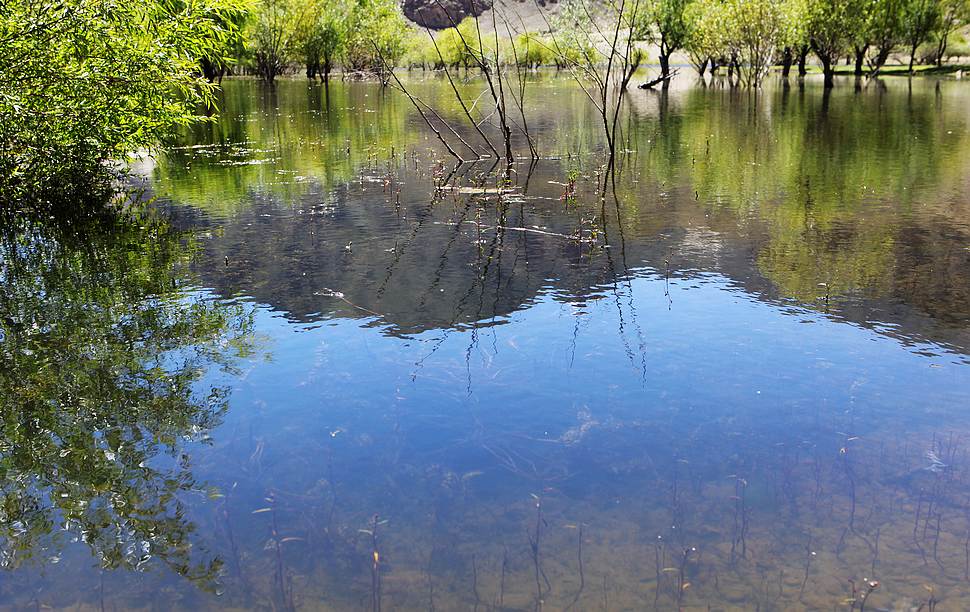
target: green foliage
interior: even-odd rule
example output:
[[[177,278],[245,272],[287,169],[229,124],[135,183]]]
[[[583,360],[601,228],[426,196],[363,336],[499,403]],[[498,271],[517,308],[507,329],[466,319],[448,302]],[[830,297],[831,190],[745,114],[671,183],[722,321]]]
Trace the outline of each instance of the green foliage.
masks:
[[[730,21],[729,14],[724,3],[719,0],[694,0],[685,9],[685,17],[691,25],[689,35],[685,41],[685,48],[695,65],[700,66],[706,63],[708,59],[715,59],[729,55],[730,42],[729,37]]]
[[[287,65],[298,57],[301,35],[305,30],[313,11],[313,6],[299,0],[260,0],[251,14],[246,27],[246,49],[258,77],[271,84],[276,77],[285,72]]]
[[[807,17],[808,3],[812,0],[782,0],[782,30],[780,44],[784,47],[794,50],[807,46],[809,42],[808,21]]]
[[[649,40],[655,43],[659,48],[661,68],[664,75],[669,74],[669,58],[675,52],[685,47],[690,37],[691,23],[686,10],[692,0],[643,0],[641,7],[642,14],[635,18],[633,29],[634,40]]]
[[[593,44],[595,28],[589,12],[583,8],[583,0],[565,0],[561,5],[559,14],[554,17],[551,23],[555,34],[550,45],[556,58],[557,67],[566,68],[594,64],[601,60],[602,55],[598,53]]]
[[[782,46],[785,34],[784,21],[784,8],[781,0],[727,0],[726,4],[729,16],[729,38],[739,60],[738,67],[742,83],[750,87],[758,87],[771,68],[776,50]]]
[[[468,16],[454,28],[449,28],[435,35],[435,42],[437,46],[436,59],[436,65],[467,68],[479,65],[481,59],[477,55],[479,51],[479,37],[475,19]],[[483,46],[486,53],[490,54],[495,51],[489,49],[488,42],[483,38]]]
[[[85,191],[108,180],[103,162],[137,149],[154,147],[180,127],[197,120],[198,109],[211,105],[213,88],[199,73],[200,58],[223,58],[227,42],[234,35],[231,16],[241,8],[236,0],[122,2],[115,0],[67,0],[57,3],[5,2],[0,11],[0,199],[9,202],[43,199],[48,191]]]
[[[252,0],[239,0],[235,5],[231,4],[224,5],[221,9],[215,12],[213,20],[226,35],[214,41],[214,52],[207,53],[200,58],[200,67],[205,78],[211,82],[221,78],[231,71],[232,67],[245,53],[243,32],[252,4]]]
[[[872,69],[878,69],[884,65],[893,49],[900,43],[903,35],[902,26],[901,6],[904,0],[870,0],[864,4],[863,27],[858,34],[855,45],[859,46],[872,47],[869,62]]]
[[[251,67],[262,80],[271,83],[295,62],[302,62],[307,68],[307,77],[321,76],[325,81],[340,62],[347,71],[384,74],[384,61],[390,66],[397,66],[406,52],[411,30],[395,0],[260,0],[249,19],[246,31],[247,55]]]
[[[735,63],[742,83],[750,87],[758,87],[768,73],[779,50],[785,48],[798,48],[805,44],[806,37],[804,13],[805,5],[802,0],[695,0],[687,7],[686,16],[691,25],[686,47],[695,65],[702,66],[707,58]]]
[[[522,67],[533,69],[555,63],[555,55],[552,50],[551,43],[536,33],[527,32],[517,35],[514,44],[514,62]]]
[[[902,0],[901,20],[902,32],[902,41],[908,46],[910,53],[910,62],[909,67],[911,72],[915,61],[916,52],[920,44],[927,42],[940,26],[941,22],[941,14],[940,5],[937,0]]]
[[[946,45],[942,58],[945,60],[953,58],[970,57],[970,45],[964,36],[957,35],[955,36],[951,35],[949,41]]]
[[[425,31],[412,30],[408,34],[403,42],[404,50],[402,61],[403,65],[409,68],[436,69],[440,69],[443,65],[434,46],[431,41],[429,34]]]
[[[811,47],[821,62],[827,87],[833,84],[834,68],[839,58],[848,52],[855,37],[863,26],[863,13],[860,7],[865,0],[809,0],[806,5],[806,27]]]
[[[742,83],[750,87],[758,87],[770,69],[778,49],[790,45],[799,35],[794,25],[800,23],[792,8],[793,3],[781,0],[696,0],[689,6],[685,16],[691,24],[690,33],[686,44],[695,64],[700,65],[707,58],[727,58],[736,63]]]
[[[347,46],[350,30],[348,19],[349,5],[345,0],[336,0],[332,1],[317,1],[308,3],[309,15],[302,24],[297,36],[298,46],[309,78],[314,78],[318,73],[324,81],[329,81],[329,77]]]
[[[940,20],[937,35],[937,43],[936,60],[939,65],[947,56],[948,47],[951,37],[955,36],[958,40],[953,42],[965,42],[956,31],[970,23],[970,0],[940,0]],[[966,55],[966,53],[956,53],[956,55]]]
[[[384,80],[386,67],[396,67],[404,55],[409,32],[409,27],[396,0],[354,0],[348,12],[348,38],[344,58],[344,67],[351,71],[377,73]]]

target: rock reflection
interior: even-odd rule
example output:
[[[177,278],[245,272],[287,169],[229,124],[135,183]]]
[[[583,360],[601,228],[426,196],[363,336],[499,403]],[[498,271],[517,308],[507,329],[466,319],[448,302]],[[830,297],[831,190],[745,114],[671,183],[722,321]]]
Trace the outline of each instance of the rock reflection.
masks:
[[[365,84],[334,89],[341,101],[324,112],[306,100],[299,84],[288,84],[294,91],[265,107],[244,87],[228,89],[227,105],[248,112],[221,120],[222,153],[187,150],[155,168],[161,191],[189,224],[209,225],[220,234],[205,251],[211,259],[198,268],[206,282],[226,294],[245,293],[303,322],[335,315],[365,317],[377,312],[393,333],[406,334],[503,318],[553,288],[565,299],[581,300],[590,286],[609,284],[641,272],[690,277],[700,271],[727,275],[755,296],[812,305],[847,320],[867,324],[905,340],[927,338],[964,351],[970,344],[966,330],[969,288],[966,209],[959,195],[964,186],[967,118],[960,91],[951,90],[939,104],[930,85],[905,98],[897,90],[831,94],[839,112],[823,113],[818,91],[772,89],[753,99],[716,86],[634,97],[626,128],[627,150],[617,184],[618,202],[604,202],[597,191],[596,157],[578,156],[514,166],[513,193],[498,193],[500,175],[488,172],[488,164],[470,164],[449,170],[416,146],[407,106],[370,101],[377,94]],[[585,129],[582,104],[565,85],[546,82],[536,85],[561,99],[559,126],[540,120],[536,129],[555,147],[594,148],[596,136]],[[266,161],[266,165],[225,168],[243,142],[242,161]],[[354,307],[327,299],[327,290],[341,293]],[[226,270],[214,263],[227,257],[234,263]],[[191,167],[191,180],[178,178]]]

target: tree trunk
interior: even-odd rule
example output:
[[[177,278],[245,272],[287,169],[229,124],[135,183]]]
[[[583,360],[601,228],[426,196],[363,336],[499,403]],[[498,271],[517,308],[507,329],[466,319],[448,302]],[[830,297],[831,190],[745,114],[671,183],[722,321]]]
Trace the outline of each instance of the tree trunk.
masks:
[[[827,89],[834,87],[834,68],[831,59],[826,57],[819,57],[823,67],[824,83],[824,88]]]
[[[214,82],[217,76],[218,76],[215,63],[211,59],[203,57],[200,61],[202,72],[205,79],[209,82]]]
[[[918,45],[913,44],[911,48],[910,58],[909,63],[909,74],[913,74],[914,69],[915,55]]]
[[[670,53],[665,53],[661,51],[659,58],[661,69],[661,76],[665,78],[669,77],[670,69],[669,65]]]
[[[863,66],[866,53],[868,49],[868,45],[860,47],[858,45],[855,49],[855,57],[854,74],[857,76],[861,76],[863,73]]]
[[[941,35],[937,51],[936,62],[936,66],[942,66],[943,62],[943,58],[947,47],[948,41],[948,32],[944,31],[945,32]]]
[[[807,73],[807,69],[806,64],[809,51],[809,47],[807,45],[802,47],[799,53],[798,60],[798,72],[799,76],[805,76]]]
[[[703,77],[706,71],[708,65],[709,59],[710,58],[705,58],[700,64],[698,67],[698,73],[700,77]]]
[[[875,72],[882,68],[888,59],[889,55],[891,51],[891,48],[887,47],[879,49],[879,50],[873,63],[873,72]]]
[[[791,47],[785,47],[783,52],[782,61],[782,77],[786,79],[789,77],[791,69],[793,62],[793,55]]]

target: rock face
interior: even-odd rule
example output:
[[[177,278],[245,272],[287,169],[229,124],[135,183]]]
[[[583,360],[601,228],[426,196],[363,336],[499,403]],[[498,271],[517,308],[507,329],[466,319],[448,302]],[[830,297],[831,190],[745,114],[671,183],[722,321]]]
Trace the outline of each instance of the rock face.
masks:
[[[492,0],[403,0],[402,8],[406,17],[420,26],[438,30],[451,27],[459,23],[466,17],[480,15],[492,6]]]

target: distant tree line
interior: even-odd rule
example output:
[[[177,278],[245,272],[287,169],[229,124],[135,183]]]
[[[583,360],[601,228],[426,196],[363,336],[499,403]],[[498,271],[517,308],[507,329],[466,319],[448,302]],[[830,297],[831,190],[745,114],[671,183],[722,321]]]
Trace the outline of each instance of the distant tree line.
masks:
[[[800,74],[805,74],[808,55],[815,55],[822,69],[826,86],[832,86],[836,66],[843,57],[853,61],[855,74],[877,73],[895,52],[904,52],[908,58],[910,73],[918,61],[941,65],[957,32],[970,21],[970,0],[655,0],[648,8],[651,37],[666,42],[661,48],[661,64],[666,71],[665,55],[682,49],[702,75],[706,69],[717,70],[720,66],[738,74],[745,84],[757,86],[774,64],[781,64],[785,77],[795,64]],[[956,52],[968,52],[963,40]]]
[[[917,63],[941,64],[949,53],[970,53],[959,31],[970,22],[970,0],[629,0],[619,9],[615,0],[566,0],[555,14],[547,18],[545,32],[521,31],[517,20],[501,15],[517,33],[517,39],[499,45],[502,61],[527,66],[581,64],[602,45],[594,32],[613,25],[608,21],[620,19],[627,36],[636,42],[654,44],[663,77],[670,77],[672,55],[685,54],[700,73],[723,70],[744,85],[756,87],[776,64],[787,76],[793,68],[805,75],[810,57],[816,58],[830,86],[837,66],[843,58],[853,62],[855,74],[877,73],[896,52],[904,55],[911,71]],[[328,81],[336,69],[349,73],[380,73],[397,66],[429,68],[475,67],[466,39],[477,36],[470,18],[442,32],[426,32],[406,20],[395,0],[257,0],[245,15],[228,55],[234,57],[239,70],[250,72],[269,82],[300,65],[305,66],[307,77]]]

